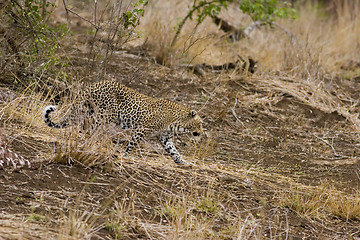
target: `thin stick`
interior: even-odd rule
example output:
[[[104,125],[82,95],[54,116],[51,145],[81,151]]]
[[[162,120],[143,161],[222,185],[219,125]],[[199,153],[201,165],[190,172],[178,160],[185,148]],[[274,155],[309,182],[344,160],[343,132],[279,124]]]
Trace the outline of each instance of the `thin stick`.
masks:
[[[326,140],[322,138],[315,135],[314,136],[319,139],[325,143],[329,146],[330,146],[333,151],[335,156],[340,156],[336,151],[333,145],[331,144]]]
[[[235,108],[237,104],[237,98],[235,98],[235,102],[233,107],[231,109],[232,113],[236,120],[240,122],[243,127],[246,128],[244,124],[237,116],[236,111],[235,113]]]
[[[81,19],[89,23],[93,26],[98,30],[104,30],[101,27],[88,20],[81,16],[79,14],[72,10],[67,7],[67,5],[66,0],[63,0],[64,6],[65,9],[67,14],[70,12],[71,13],[75,15]]]

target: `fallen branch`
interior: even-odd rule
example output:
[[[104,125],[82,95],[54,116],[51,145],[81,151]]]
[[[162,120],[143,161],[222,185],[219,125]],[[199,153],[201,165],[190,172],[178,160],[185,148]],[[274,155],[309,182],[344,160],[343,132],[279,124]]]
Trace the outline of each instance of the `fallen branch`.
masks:
[[[235,62],[230,62],[218,65],[209,65],[204,63],[200,64],[192,65],[186,65],[187,68],[189,68],[194,71],[195,74],[198,74],[202,76],[205,76],[206,74],[205,70],[216,71],[228,70],[235,69],[239,69],[244,70],[248,72],[253,73],[256,71],[257,63],[258,62],[251,58],[245,59],[244,59],[239,55],[238,54],[238,58]]]

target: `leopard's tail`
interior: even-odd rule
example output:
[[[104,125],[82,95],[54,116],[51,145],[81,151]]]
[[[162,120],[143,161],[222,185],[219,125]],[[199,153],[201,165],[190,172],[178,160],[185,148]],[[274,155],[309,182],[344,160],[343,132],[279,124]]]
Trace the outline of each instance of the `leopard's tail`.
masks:
[[[55,128],[64,128],[68,126],[68,122],[66,120],[59,123],[54,123],[50,118],[50,113],[55,111],[57,108],[57,106],[51,105],[47,106],[46,106],[43,112],[43,119],[46,124],[50,127]]]

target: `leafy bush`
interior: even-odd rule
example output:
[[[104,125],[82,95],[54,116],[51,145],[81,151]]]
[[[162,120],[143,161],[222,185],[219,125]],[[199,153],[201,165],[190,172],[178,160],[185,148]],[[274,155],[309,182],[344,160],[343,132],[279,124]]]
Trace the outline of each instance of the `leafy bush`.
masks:
[[[7,82],[12,79],[11,83],[23,82],[25,87],[33,77],[28,77],[27,71],[31,76],[35,76],[37,72],[42,75],[49,70],[56,75],[60,72],[52,66],[62,65],[66,65],[66,61],[60,60],[55,51],[60,47],[59,41],[68,33],[68,29],[65,24],[54,25],[52,26],[47,23],[47,19],[51,13],[48,9],[53,9],[57,6],[47,1],[41,0],[15,0],[6,2],[0,14],[0,20],[3,24],[0,27],[0,50],[2,57],[0,61],[0,71]]]
[[[45,9],[49,7],[56,7],[55,5],[46,1],[36,0],[26,0],[21,2],[14,0],[16,1],[10,1],[5,11],[5,18],[8,28],[16,29],[18,36],[23,39],[18,45],[18,50],[20,51],[19,47],[24,46],[23,50],[30,54],[38,54],[46,52],[52,54],[57,47],[56,41],[64,36],[67,30],[64,24],[54,27],[48,25],[44,19],[51,13]]]

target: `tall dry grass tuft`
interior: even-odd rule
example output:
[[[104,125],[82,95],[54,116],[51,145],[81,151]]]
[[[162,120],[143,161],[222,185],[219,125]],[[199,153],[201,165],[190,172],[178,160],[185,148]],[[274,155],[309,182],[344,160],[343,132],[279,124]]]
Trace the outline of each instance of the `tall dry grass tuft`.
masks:
[[[353,61],[358,61],[359,57],[360,39],[360,21],[358,8],[360,1],[335,1],[336,5],[336,12],[328,12],[322,7],[312,1],[305,1],[305,4],[299,4],[297,8],[298,12],[298,17],[293,21],[282,20],[278,23],[290,32],[294,38],[290,39],[286,32],[275,26],[275,29],[262,29],[255,31],[250,38],[249,45],[250,50],[256,55],[260,65],[263,70],[274,70],[285,71],[304,78],[315,78],[319,77],[319,73],[326,72],[340,73],[342,67]]]
[[[311,219],[330,220],[336,217],[346,220],[360,220],[360,194],[357,192],[351,194],[337,191],[335,187],[328,183],[323,183],[319,186],[311,189],[297,189],[281,194],[280,201],[282,206],[292,209],[300,215]]]
[[[97,215],[94,210],[82,210],[76,209],[74,210],[70,210],[68,216],[65,215],[61,221],[62,223],[60,227],[59,236],[58,236],[60,240],[67,240],[88,239],[99,238],[98,232],[104,227],[104,224],[99,224],[96,222],[97,218]]]
[[[218,209],[219,202],[216,198],[206,197],[203,199],[199,199],[192,196],[183,195],[180,199],[169,199],[164,202],[160,202],[158,207],[156,209],[155,213],[163,224],[168,224],[170,228],[169,229],[167,239],[206,239],[213,233],[212,228],[214,227],[215,215]]]
[[[360,11],[359,13],[360,5],[360,0],[355,0],[353,1],[335,1],[335,5],[336,14],[331,20],[331,24],[334,29],[330,29],[331,33],[326,31],[326,35],[324,41],[321,43],[325,44],[326,48],[324,49],[325,55],[324,63],[331,69],[338,72],[342,67],[347,67],[351,62],[355,62],[359,65],[360,51]]]

